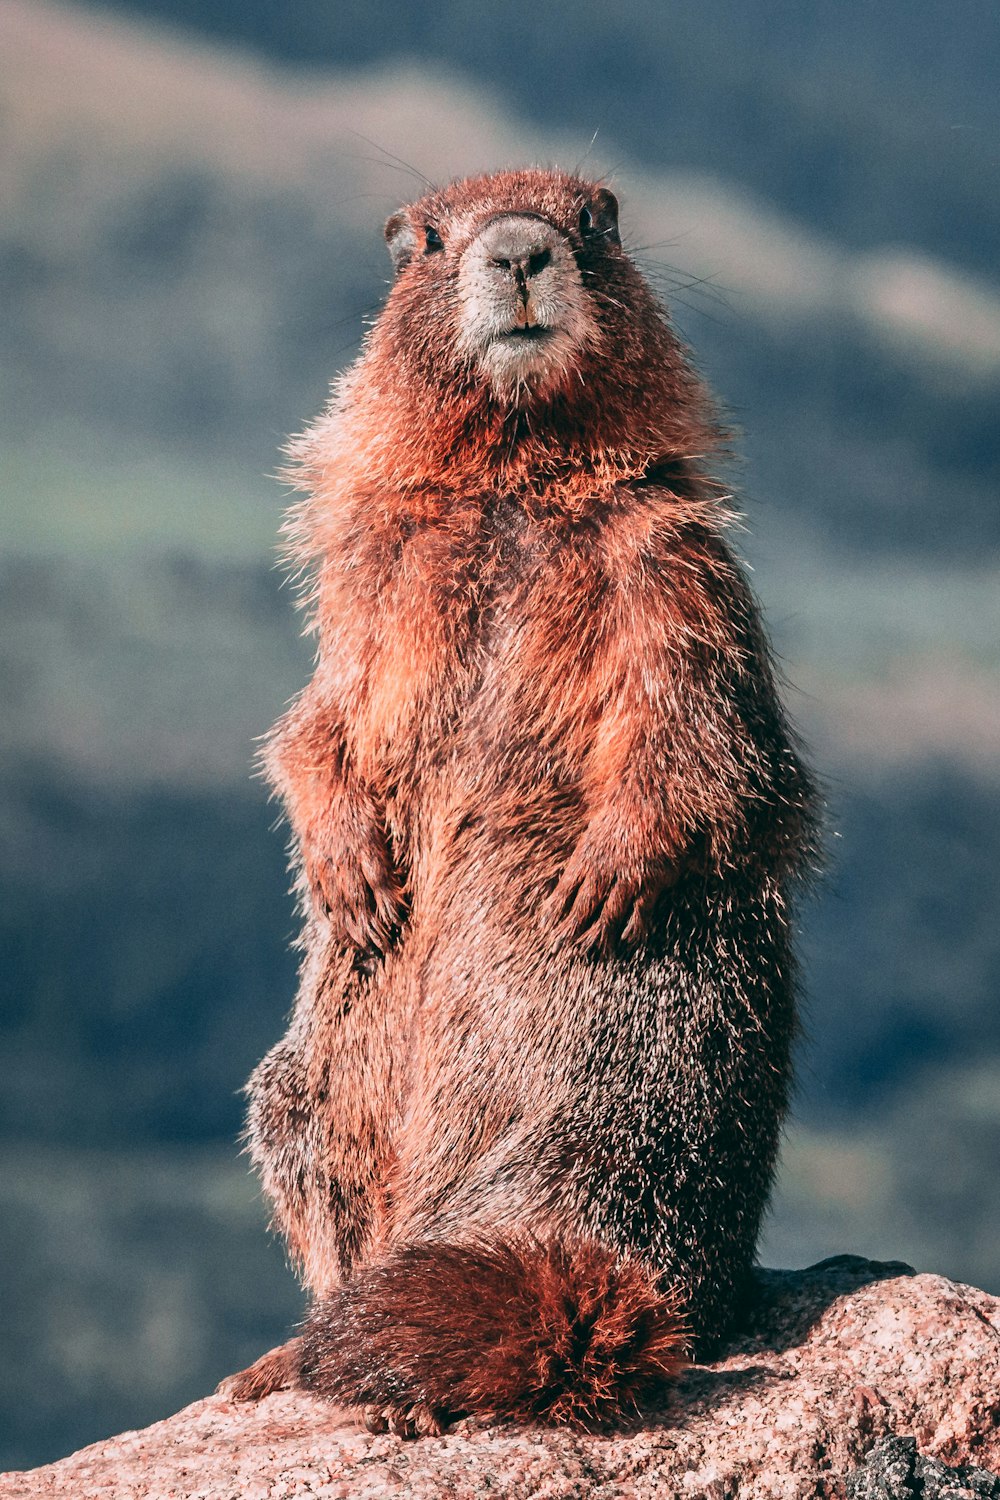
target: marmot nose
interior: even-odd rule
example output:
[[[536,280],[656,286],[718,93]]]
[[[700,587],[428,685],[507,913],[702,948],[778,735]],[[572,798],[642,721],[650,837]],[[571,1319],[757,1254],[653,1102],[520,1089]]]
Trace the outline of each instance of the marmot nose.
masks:
[[[504,271],[511,272],[517,279],[534,277],[551,262],[551,252],[546,246],[519,256],[512,255],[505,257],[495,254],[491,258],[492,264]]]
[[[509,275],[520,284],[539,274],[551,263],[558,232],[552,225],[536,218],[517,215],[506,215],[487,224],[478,239],[488,262],[498,270]]]

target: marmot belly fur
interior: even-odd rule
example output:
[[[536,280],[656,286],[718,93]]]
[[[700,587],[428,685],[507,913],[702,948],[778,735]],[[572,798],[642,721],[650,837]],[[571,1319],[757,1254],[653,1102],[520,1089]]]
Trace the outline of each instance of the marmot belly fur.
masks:
[[[708,1352],[732,1323],[748,1280],[786,1104],[795,1007],[789,893],[814,853],[814,794],[780,705],[756,605],[724,536],[728,517],[708,469],[721,437],[707,396],[657,300],[620,244],[615,197],[604,188],[554,171],[526,170],[461,181],[402,210],[385,227],[397,279],[358,362],[337,384],[330,410],[292,449],[304,500],[292,516],[293,556],[307,570],[317,646],[315,677],[271,734],[266,762],[293,829],[305,926],[301,986],[290,1030],[251,1079],[250,1148],[313,1303],[301,1335],[228,1384],[246,1398],[290,1382],[367,1409],[370,1426],[408,1434],[438,1430],[462,1412],[599,1427],[617,1419],[694,1352]]]

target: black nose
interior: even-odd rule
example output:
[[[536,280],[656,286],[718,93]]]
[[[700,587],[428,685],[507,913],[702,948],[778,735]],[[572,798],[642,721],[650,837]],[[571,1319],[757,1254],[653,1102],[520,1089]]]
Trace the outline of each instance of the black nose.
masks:
[[[500,272],[510,276],[523,288],[529,280],[537,276],[551,264],[558,235],[556,228],[543,218],[523,214],[505,214],[494,219],[484,228],[478,242],[490,265]]]
[[[515,258],[494,255],[491,259],[493,264],[502,270],[512,273],[517,280],[529,279],[540,273],[551,261],[551,252],[546,246]]]

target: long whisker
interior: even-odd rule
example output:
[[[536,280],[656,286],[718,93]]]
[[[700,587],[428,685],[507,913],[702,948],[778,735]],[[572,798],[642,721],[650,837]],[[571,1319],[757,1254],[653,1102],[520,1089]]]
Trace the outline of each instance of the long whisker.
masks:
[[[696,291],[728,313],[732,313],[733,305],[731,300],[732,288],[721,287],[713,276],[697,276],[686,273],[676,267],[664,262],[643,260],[643,268],[650,277],[664,283],[673,294],[686,291]]]
[[[600,127],[598,126],[594,131],[587,148],[574,167],[573,172],[574,177],[578,175],[582,167],[584,162],[590,154],[593,148],[599,133]]]
[[[350,133],[354,135],[380,153],[386,160],[383,164],[394,163],[399,169],[404,170],[425,186],[429,191],[435,187],[434,183],[416,168],[382,146],[376,141],[368,137],[354,127],[348,127]]]

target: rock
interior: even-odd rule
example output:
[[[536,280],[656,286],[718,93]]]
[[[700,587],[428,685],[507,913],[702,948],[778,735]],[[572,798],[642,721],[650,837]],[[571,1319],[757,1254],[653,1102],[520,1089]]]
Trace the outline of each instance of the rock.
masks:
[[[915,1438],[891,1437],[880,1443],[868,1453],[862,1465],[847,1477],[847,1500],[978,1500],[1000,1500],[1000,1476],[971,1465],[948,1466],[937,1460],[919,1455]]]
[[[141,1432],[124,1434],[45,1468],[0,1478],[2,1500],[61,1497],[77,1500],[306,1500],[374,1500],[378,1497],[507,1497],[511,1500],[667,1500],[906,1500],[917,1495],[948,1500],[999,1493],[986,1487],[1000,1470],[1000,1300],[934,1275],[915,1275],[905,1266],[838,1257],[801,1272],[759,1271],[759,1296],[743,1336],[713,1365],[694,1367],[633,1427],[602,1438],[534,1428],[462,1424],[444,1437],[411,1442],[364,1433],[350,1414],[300,1393],[275,1395],[255,1406],[238,1406],[213,1396]]]

